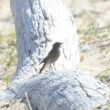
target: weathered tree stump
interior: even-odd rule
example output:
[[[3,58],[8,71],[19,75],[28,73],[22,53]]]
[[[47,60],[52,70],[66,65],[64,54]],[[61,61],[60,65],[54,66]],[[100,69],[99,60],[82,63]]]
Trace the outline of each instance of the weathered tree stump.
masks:
[[[27,93],[32,106],[33,110],[88,110],[101,104],[105,104],[109,98],[109,91],[106,85],[105,85],[99,81],[83,72],[78,71],[79,61],[79,56],[78,39],[76,31],[75,24],[73,17],[64,4],[61,0],[53,0],[55,1],[49,0],[11,0],[11,6],[14,17],[16,29],[17,40],[18,62],[17,69],[13,79],[6,91],[0,91],[0,101],[7,101],[21,99],[25,99],[25,93]],[[40,63],[47,55],[51,49],[54,42],[63,42],[63,48],[61,48],[61,55],[60,57],[51,68],[47,68],[48,71],[44,71],[42,74],[38,74],[41,67]]]

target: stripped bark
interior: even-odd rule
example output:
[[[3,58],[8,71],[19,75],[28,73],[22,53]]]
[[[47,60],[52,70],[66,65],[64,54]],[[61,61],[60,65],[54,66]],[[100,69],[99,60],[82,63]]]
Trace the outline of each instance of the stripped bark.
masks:
[[[88,76],[83,72],[78,71],[79,61],[79,56],[78,39],[76,31],[75,24],[74,20],[71,14],[65,6],[61,0],[53,0],[55,1],[49,0],[11,0],[11,4],[12,10],[14,17],[16,29],[17,40],[18,62],[17,69],[14,77],[12,81],[8,87],[6,91],[0,91],[0,101],[6,101],[20,99],[24,99],[26,92],[29,97],[33,110],[87,110],[98,105],[103,104],[107,102],[109,97],[109,94],[107,86],[93,78]],[[56,42],[63,42],[64,44],[61,50],[61,55],[57,62],[51,68],[47,68],[48,71],[44,71],[43,75],[38,73],[42,65],[39,64],[52,48],[52,44]]]

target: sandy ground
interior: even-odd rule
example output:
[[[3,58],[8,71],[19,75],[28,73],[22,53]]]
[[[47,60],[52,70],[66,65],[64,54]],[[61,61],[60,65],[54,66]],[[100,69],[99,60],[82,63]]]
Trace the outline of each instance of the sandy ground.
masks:
[[[80,42],[86,42],[82,44],[84,45],[87,44],[94,41],[99,41],[97,40],[105,38],[110,38],[110,32],[108,28],[108,27],[110,24],[110,0],[71,0],[67,0],[72,12],[74,17],[75,17],[76,23],[77,28],[78,32],[81,31],[80,33],[78,33],[80,38]],[[108,45],[103,48],[99,48],[91,47],[91,49],[89,51],[81,52],[81,57],[83,57],[83,59],[80,64],[80,69],[88,71],[94,76],[99,75],[97,74],[103,73],[103,71],[109,70],[110,66],[110,49],[109,45]],[[1,12],[0,21],[0,33],[5,36],[5,35],[10,33],[11,32],[15,31],[14,26],[12,15],[10,9],[10,0],[0,0],[0,14]],[[14,66],[13,64],[6,72],[4,68],[0,68],[0,76],[6,76],[15,72],[16,64],[16,62]],[[5,84],[1,77],[0,80],[0,89],[4,89],[6,86],[6,82]],[[96,32],[97,33],[93,32],[98,28],[103,28],[102,31]],[[86,39],[88,41],[85,41],[85,37]],[[84,31],[86,30],[87,32]],[[92,32],[93,29],[94,31]],[[107,36],[105,37],[102,36]],[[2,63],[1,65],[3,65]]]
[[[80,42],[85,42],[83,46],[86,45],[88,46],[85,48],[89,48],[88,45],[89,45],[88,43],[100,41],[103,41],[98,43],[101,44],[104,40],[109,39],[110,39],[110,4],[110,0],[71,0],[67,0],[69,5],[70,5],[73,15],[75,18],[77,28],[78,32],[81,31],[77,34],[80,36]],[[89,71],[93,76],[95,76],[104,72],[110,68],[110,45],[105,45],[105,47],[95,48],[96,46],[96,44],[92,45],[94,46],[91,46],[89,51],[81,52],[81,58],[82,56],[84,57],[82,62],[80,63],[80,67],[81,69]],[[86,33],[85,31],[86,29]]]
[[[0,0],[0,14],[1,12],[0,19],[0,33],[3,33],[1,34],[6,35],[13,31],[16,31],[14,29],[14,25],[12,17],[12,15],[10,7],[10,0]]]

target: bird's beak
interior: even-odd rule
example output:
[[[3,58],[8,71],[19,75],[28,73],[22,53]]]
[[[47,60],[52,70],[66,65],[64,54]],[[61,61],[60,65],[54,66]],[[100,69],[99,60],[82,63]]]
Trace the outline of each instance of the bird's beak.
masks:
[[[60,45],[62,49],[63,46],[64,45],[61,45],[65,43],[61,43]]]
[[[65,43],[61,43],[61,45],[63,44]]]

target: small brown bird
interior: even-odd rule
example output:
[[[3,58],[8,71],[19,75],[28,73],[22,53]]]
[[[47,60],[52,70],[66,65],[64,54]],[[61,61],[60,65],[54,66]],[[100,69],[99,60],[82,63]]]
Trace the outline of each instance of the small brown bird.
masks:
[[[53,45],[53,47],[46,58],[39,64],[44,63],[42,67],[43,68],[41,68],[39,73],[40,73],[44,70],[47,65],[52,65],[50,64],[55,63],[55,61],[59,58],[60,54],[60,48],[61,44],[64,44],[60,42],[55,42]]]

